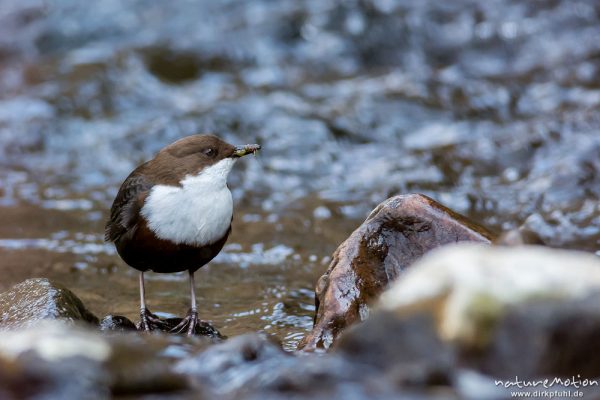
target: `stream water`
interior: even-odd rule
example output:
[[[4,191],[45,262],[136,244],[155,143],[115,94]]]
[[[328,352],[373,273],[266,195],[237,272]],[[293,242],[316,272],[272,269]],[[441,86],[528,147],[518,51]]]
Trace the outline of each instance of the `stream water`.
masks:
[[[149,0],[86,2],[80,1],[2,0],[0,10],[0,290],[32,276],[50,277],[67,285],[99,316],[114,312],[138,320],[137,276],[102,239],[104,223],[114,195],[126,174],[165,145],[185,135],[210,131],[235,144],[260,143],[264,149],[257,158],[241,159],[229,178],[235,204],[234,230],[221,256],[198,272],[197,283],[201,317],[211,321],[227,336],[256,330],[277,336],[289,350],[312,325],[314,283],[327,267],[329,256],[377,203],[397,193],[421,192],[497,231],[525,225],[551,245],[594,252],[600,248],[600,9],[598,1],[486,1],[286,0],[153,2]],[[151,311],[182,315],[188,308],[187,276],[148,274],[147,296]]]

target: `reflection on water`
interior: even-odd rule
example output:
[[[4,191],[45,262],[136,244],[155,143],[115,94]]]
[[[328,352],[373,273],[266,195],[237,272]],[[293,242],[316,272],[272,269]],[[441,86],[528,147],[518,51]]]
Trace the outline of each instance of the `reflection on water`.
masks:
[[[600,243],[600,117],[599,59],[600,10],[595,2],[496,2],[379,1],[343,2],[327,0],[153,2],[148,0],[101,2],[24,0],[3,2],[0,12],[0,225],[1,288],[33,275],[51,276],[68,284],[97,312],[118,312],[134,317],[137,312],[136,277],[102,241],[103,220],[120,183],[136,165],[176,138],[199,132],[214,132],[233,143],[261,143],[261,156],[239,162],[229,179],[236,205],[233,235],[226,250],[212,265],[201,270],[202,299],[207,315],[227,334],[258,330],[273,332],[287,343],[292,343],[310,323],[313,302],[311,288],[328,263],[326,258],[378,202],[396,193],[422,192],[498,230],[525,224],[553,245],[597,251]],[[185,284],[176,276],[151,279],[153,310],[182,314],[187,301]]]

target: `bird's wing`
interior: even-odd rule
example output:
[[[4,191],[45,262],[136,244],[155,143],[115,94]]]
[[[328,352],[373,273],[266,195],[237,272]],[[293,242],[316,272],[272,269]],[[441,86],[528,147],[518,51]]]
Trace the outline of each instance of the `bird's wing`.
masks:
[[[110,217],[105,228],[105,241],[115,242],[125,234],[136,229],[140,217],[139,212],[143,206],[144,200],[154,184],[147,179],[141,172],[143,165],[132,172],[122,184],[111,208]]]

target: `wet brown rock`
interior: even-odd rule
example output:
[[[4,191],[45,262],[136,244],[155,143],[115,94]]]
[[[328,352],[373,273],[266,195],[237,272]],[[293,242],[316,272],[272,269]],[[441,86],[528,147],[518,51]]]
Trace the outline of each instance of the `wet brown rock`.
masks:
[[[383,202],[375,208],[360,227],[354,231],[348,239],[339,246],[327,271],[318,281],[315,289],[317,310],[313,329],[299,344],[299,349],[308,350],[319,348],[328,348],[344,328],[367,317],[370,305],[389,284],[393,281],[410,265],[428,251],[445,244],[463,241],[489,243],[493,236],[490,232],[424,195],[412,194],[393,197]]]
[[[11,329],[29,326],[46,319],[59,319],[69,321],[82,321],[97,324],[99,319],[89,311],[75,294],[65,287],[57,283],[44,278],[33,278],[20,283],[0,295],[0,329]]]

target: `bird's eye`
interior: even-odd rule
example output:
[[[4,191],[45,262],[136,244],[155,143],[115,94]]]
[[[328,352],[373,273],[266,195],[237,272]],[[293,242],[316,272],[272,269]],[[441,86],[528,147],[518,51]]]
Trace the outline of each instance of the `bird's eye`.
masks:
[[[204,149],[203,152],[206,156],[210,157],[214,157],[216,154],[216,150],[212,148],[206,148],[208,149]]]

